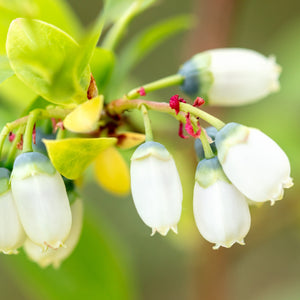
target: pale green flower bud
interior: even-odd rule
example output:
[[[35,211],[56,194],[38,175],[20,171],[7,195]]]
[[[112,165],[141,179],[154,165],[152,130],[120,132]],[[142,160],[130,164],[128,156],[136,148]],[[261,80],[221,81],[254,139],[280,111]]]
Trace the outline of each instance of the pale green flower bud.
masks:
[[[14,202],[10,187],[9,180],[10,172],[4,168],[0,168],[0,251],[6,254],[14,254],[18,253],[17,249],[21,246],[25,240],[26,236],[22,225],[19,219],[18,213]]]
[[[152,228],[152,236],[156,231],[165,236],[171,228],[177,234],[177,224],[180,220],[182,200],[182,189],[179,175],[174,161],[171,155],[164,146],[158,143],[149,141],[138,147],[131,158],[131,187],[134,203],[139,214],[144,223]]]
[[[56,171],[48,158],[40,153],[27,152],[20,155],[16,158],[12,172],[11,181],[12,191],[22,224],[28,237],[35,243],[44,249],[51,248],[55,249],[61,247],[68,236],[71,228],[72,219],[70,207],[64,183],[60,174]]]
[[[254,128],[250,128],[236,123],[229,123],[220,130],[216,136],[215,142],[218,152],[219,159],[225,173],[232,183],[248,198],[253,201],[262,202],[270,200],[272,205],[277,200],[282,199],[284,191],[283,189],[291,187],[293,184],[290,174],[290,165],[289,160],[284,151],[269,137],[259,130]]]
[[[193,206],[195,220],[198,228],[202,236],[211,243],[215,243],[214,249],[217,249],[221,246],[228,248],[232,246],[235,242],[244,245],[244,239],[250,228],[251,219],[248,205],[245,196],[240,192],[236,188],[228,179],[224,173],[216,157],[209,159],[204,159],[198,163],[195,179]]]
[[[216,49],[205,51],[194,56],[182,66],[178,73],[186,77],[181,89],[186,93],[192,97],[200,96],[205,98],[206,103],[211,105],[232,106],[242,105],[253,102],[265,97],[271,93],[279,90],[279,77],[281,69],[276,63],[274,57],[268,58],[257,52],[252,50],[240,48],[226,48],[222,49]]]

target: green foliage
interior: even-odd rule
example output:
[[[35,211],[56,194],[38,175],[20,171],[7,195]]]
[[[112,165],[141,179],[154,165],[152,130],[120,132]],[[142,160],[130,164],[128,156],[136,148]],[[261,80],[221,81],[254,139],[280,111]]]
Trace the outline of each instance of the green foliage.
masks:
[[[124,11],[128,9],[133,3],[137,3],[139,7],[137,11],[137,15],[138,14],[145,10],[156,2],[158,0],[105,0],[105,13],[107,17],[106,18],[106,24],[108,25],[115,22],[121,17],[124,15]]]
[[[109,82],[115,63],[115,56],[113,52],[109,50],[97,47],[96,47],[91,60],[90,64],[91,70],[97,84],[100,93],[102,93]]]
[[[0,56],[0,83],[1,83],[13,75],[14,75],[14,72],[10,66],[9,61],[7,57],[8,56]]]
[[[81,26],[78,20],[73,13],[65,1],[61,0],[15,0],[11,1],[0,1],[0,13],[1,17],[0,30],[0,53],[3,54],[5,53],[5,44],[7,32],[10,24],[15,18],[23,17],[42,20],[50,23],[64,30],[73,36],[78,37],[82,30]]]
[[[80,177],[83,172],[87,167],[97,156],[100,152],[113,145],[116,144],[117,140],[116,138],[68,138],[70,139],[56,140],[43,140],[46,146],[50,160],[51,160],[55,168],[64,176],[70,179],[76,179]]]
[[[101,34],[104,23],[104,17],[102,13],[100,13],[96,21],[89,31],[87,31],[84,37],[81,41],[80,44],[80,48],[78,52],[78,56],[76,64],[78,65],[76,67],[77,71],[77,77],[80,78],[80,77],[84,72],[87,65],[89,64],[92,57],[97,44]]]
[[[78,103],[83,102],[86,98],[86,93],[90,80],[90,73],[88,64],[80,75],[74,64],[78,50],[78,46],[74,40],[64,32],[57,28],[49,24],[36,20],[16,19],[11,25],[8,33],[7,42],[7,52],[12,68],[20,79],[37,93],[49,101],[54,103],[61,104]]]

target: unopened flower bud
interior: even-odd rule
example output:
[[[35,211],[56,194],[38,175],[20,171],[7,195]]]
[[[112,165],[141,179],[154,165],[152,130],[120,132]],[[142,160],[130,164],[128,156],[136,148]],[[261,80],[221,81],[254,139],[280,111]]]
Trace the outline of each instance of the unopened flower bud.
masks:
[[[209,159],[204,159],[199,162],[196,173],[193,204],[195,221],[202,236],[211,243],[215,243],[214,249],[217,249],[221,246],[228,248],[235,243],[244,244],[244,239],[250,228],[251,219],[248,205],[245,196],[234,187],[230,182],[224,173],[216,157]]]
[[[65,243],[65,247],[62,247],[58,249],[53,249],[49,248],[45,251],[41,251],[41,248],[30,240],[28,238],[24,244],[24,249],[29,258],[40,265],[42,267],[46,267],[52,264],[54,268],[58,268],[65,259],[69,257],[77,245],[79,240],[82,228],[83,216],[83,204],[81,198],[76,198],[74,202],[71,204],[72,220],[72,225],[70,233]]]
[[[131,159],[131,187],[133,199],[138,212],[145,224],[152,228],[153,235],[156,231],[165,236],[171,228],[177,234],[177,224],[180,220],[182,201],[182,188],[179,175],[174,161],[171,155],[164,146],[156,142],[148,141],[137,148]]]
[[[252,50],[239,48],[226,48],[222,49],[216,49],[205,51],[194,56],[182,66],[178,73],[186,77],[181,89],[191,97],[200,96],[204,97],[207,103],[211,105],[232,106],[241,105],[256,101],[266,96],[271,93],[279,90],[279,83],[278,79],[281,69],[276,63],[274,57],[268,58],[257,52]]]
[[[14,202],[9,183],[10,172],[4,168],[0,168],[0,251],[6,254],[16,254],[18,248],[22,245],[25,240],[26,236],[18,215],[18,213]]]
[[[59,248],[67,238],[71,228],[72,219],[70,207],[64,183],[62,177],[55,169],[48,158],[40,153],[27,152],[19,155],[15,161],[11,178],[12,191],[19,214],[22,223],[26,233],[30,239],[44,249],[50,248]]]
[[[272,205],[277,200],[282,199],[284,191],[283,189],[291,187],[293,184],[290,174],[290,165],[289,160],[284,151],[269,137],[257,129],[248,127],[235,123],[229,123],[220,130],[216,136],[216,144],[219,159],[225,173],[232,183],[248,198],[253,201],[262,202],[270,200]]]

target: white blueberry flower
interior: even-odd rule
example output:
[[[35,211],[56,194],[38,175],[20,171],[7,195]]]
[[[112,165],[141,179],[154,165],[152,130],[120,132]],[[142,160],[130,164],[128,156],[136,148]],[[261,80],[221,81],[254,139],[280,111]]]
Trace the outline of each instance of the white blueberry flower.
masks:
[[[48,158],[44,155],[40,153],[27,152],[20,155],[16,158],[11,177],[11,184],[13,196],[18,210],[21,222],[27,235],[33,242],[37,244],[45,250],[49,247],[55,249],[61,247],[68,236],[71,228],[72,219],[70,207],[64,183],[62,177],[55,169]]]
[[[232,106],[241,105],[256,101],[266,96],[271,93],[279,90],[279,77],[281,69],[276,63],[274,57],[267,57],[253,50],[240,48],[223,48],[205,51],[194,56],[182,66],[178,73],[186,77],[185,81],[181,87],[184,92],[193,97],[198,96],[206,97],[207,102],[211,105]]]
[[[22,225],[19,219],[18,213],[14,202],[10,187],[9,180],[10,172],[4,168],[0,168],[0,251],[6,254],[16,254],[18,253],[17,249],[24,243],[26,236]]]
[[[177,224],[180,218],[182,205],[182,188],[179,175],[174,161],[171,155],[164,146],[156,142],[148,141],[138,147],[131,158],[131,166],[130,170],[131,176],[131,187],[134,203],[141,218],[145,224],[152,228],[152,236],[156,231],[165,236],[171,228],[177,234]]]
[[[33,261],[37,263],[44,268],[52,264],[54,268],[58,268],[65,259],[69,257],[77,245],[79,240],[82,228],[83,216],[83,204],[81,198],[76,198],[74,202],[71,204],[72,220],[72,225],[70,233],[65,243],[65,247],[62,247],[58,249],[53,249],[49,248],[45,251],[42,251],[41,247],[32,242],[30,239],[27,239],[24,244],[24,249],[28,257]]]
[[[224,173],[216,157],[209,159],[204,159],[198,163],[195,179],[193,206],[195,220],[198,228],[202,236],[211,243],[215,243],[214,249],[217,249],[221,246],[228,248],[232,246],[236,242],[244,246],[244,239],[250,228],[251,219],[248,205],[245,196],[240,192],[236,188],[228,179]]]
[[[235,123],[229,123],[220,130],[216,136],[215,142],[217,147],[219,160],[225,173],[232,183],[248,198],[253,201],[262,202],[270,200],[272,205],[277,200],[282,199],[284,191],[283,189],[291,187],[293,184],[290,174],[290,165],[288,157],[282,149],[269,137],[257,129],[248,127]]]

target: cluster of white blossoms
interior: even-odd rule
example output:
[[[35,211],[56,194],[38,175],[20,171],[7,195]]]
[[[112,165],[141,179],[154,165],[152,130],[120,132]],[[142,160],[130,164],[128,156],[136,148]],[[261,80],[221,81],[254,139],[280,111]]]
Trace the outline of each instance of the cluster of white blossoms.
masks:
[[[81,229],[82,217],[82,204],[79,198],[72,201],[71,207],[63,178],[54,168],[48,157],[38,152],[25,152],[18,156],[15,161],[11,175],[7,169],[0,168],[0,209],[1,216],[0,220],[1,224],[0,229],[0,251],[9,254],[16,253],[19,247],[24,246],[25,251],[29,257],[40,265],[44,267],[52,264],[56,267],[72,252],[79,238]]]
[[[290,163],[284,151],[270,138],[259,130],[234,123],[229,123],[216,133],[215,140],[217,156],[207,159],[203,158],[199,163],[196,171],[193,203],[195,221],[200,232],[204,238],[215,244],[214,248],[225,247],[230,247],[237,242],[244,245],[244,239],[250,228],[251,219],[248,204],[248,199],[256,203],[270,201],[272,205],[283,197],[283,189],[293,185],[290,175]],[[137,148],[131,159],[131,184],[133,199],[138,212],[145,224],[152,228],[153,233],[158,232],[165,236],[170,229],[177,233],[177,224],[180,218],[182,206],[182,189],[178,173],[173,158],[163,145],[155,142],[146,142]]]
[[[196,172],[195,179],[193,206],[194,215],[197,226],[202,236],[210,242],[216,245],[212,248],[217,249],[221,246],[229,248],[235,243],[244,244],[244,238],[250,229],[251,219],[249,209],[249,202],[258,203],[270,201],[272,205],[283,197],[284,189],[294,185],[290,176],[290,166],[289,159],[281,148],[269,137],[257,129],[234,123],[229,123],[217,129],[212,127],[207,129],[206,135],[210,143],[212,155],[205,158],[205,152],[199,139],[196,140],[196,151],[200,159]],[[185,75],[185,81],[181,87],[188,94],[198,94],[201,89],[209,100],[209,104],[240,105],[256,100],[279,88],[278,79],[280,69],[273,58],[267,58],[260,54],[251,50],[243,49],[216,49],[199,54],[183,65],[178,74]],[[176,232],[181,213],[182,189],[178,173],[173,159],[169,152],[161,144],[153,142],[146,142],[138,148],[132,156],[131,171],[131,184],[133,199],[138,212],[144,222],[153,229],[153,233],[157,231],[165,236],[170,228]],[[171,98],[170,107],[176,110],[177,115],[180,111],[180,102],[186,102],[177,96]]]

